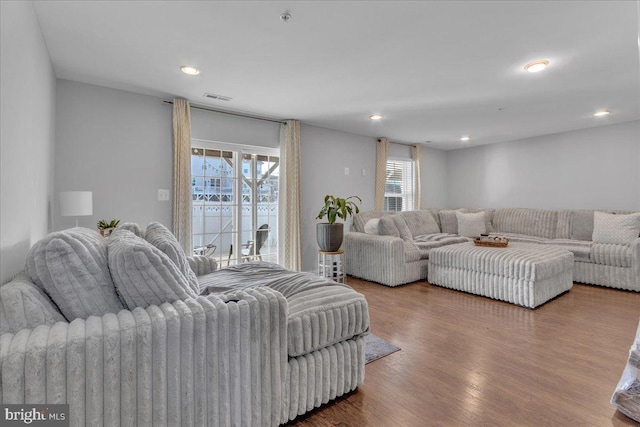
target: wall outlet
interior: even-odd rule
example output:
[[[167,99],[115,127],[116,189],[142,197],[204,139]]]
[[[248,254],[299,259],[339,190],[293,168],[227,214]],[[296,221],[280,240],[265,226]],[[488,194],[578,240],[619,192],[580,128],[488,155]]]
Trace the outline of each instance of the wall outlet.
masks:
[[[166,189],[159,189],[158,192],[158,201],[169,201],[170,197],[170,190]]]
[[[350,171],[348,167],[345,167],[344,170],[344,174],[345,176],[349,175]]]

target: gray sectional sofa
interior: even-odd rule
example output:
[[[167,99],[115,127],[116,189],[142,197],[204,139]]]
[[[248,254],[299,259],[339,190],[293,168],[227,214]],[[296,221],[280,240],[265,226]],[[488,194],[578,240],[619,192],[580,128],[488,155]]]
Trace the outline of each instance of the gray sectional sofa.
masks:
[[[273,426],[282,424],[360,386],[364,379],[364,338],[370,326],[366,298],[349,287],[305,273],[296,273],[270,263],[248,263],[217,270],[214,260],[201,256],[186,257],[170,232],[159,224],[151,224],[144,233],[136,224],[123,224],[107,240],[92,230],[79,228],[53,233],[34,245],[27,257],[26,272],[0,287],[0,400],[3,404],[68,403],[70,426],[100,425]]]
[[[344,246],[346,257],[346,271],[350,275],[389,286],[396,286],[427,278],[429,252],[432,248],[470,240],[459,235],[455,209],[429,209],[420,211],[398,213],[394,215],[383,212],[363,212],[354,216],[351,231],[345,235]],[[463,209],[456,210],[461,212],[484,212],[485,228],[490,235],[506,236],[512,241],[562,248],[574,254],[573,281],[635,291],[640,291],[640,235],[623,244],[593,242],[594,222],[595,210],[546,210],[519,208],[489,209]],[[390,232],[383,224],[383,217],[388,223],[391,217],[398,230],[405,229],[393,235],[394,227]],[[613,214],[637,216],[640,225],[640,213],[624,211],[606,211]],[[372,219],[378,219],[378,232],[372,232],[368,225]],[[613,235],[620,230],[610,230]]]

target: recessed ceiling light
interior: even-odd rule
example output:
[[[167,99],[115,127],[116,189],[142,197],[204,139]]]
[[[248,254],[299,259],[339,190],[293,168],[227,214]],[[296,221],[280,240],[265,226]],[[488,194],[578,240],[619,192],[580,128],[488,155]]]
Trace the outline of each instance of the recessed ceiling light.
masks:
[[[602,110],[592,114],[596,117],[606,116],[607,115],[611,113],[607,110]]]
[[[183,66],[180,68],[183,73],[194,76],[199,74],[200,72],[200,70],[194,67],[190,66]]]
[[[538,72],[543,70],[549,65],[549,61],[547,60],[539,60],[527,64],[524,68],[527,71],[533,73]]]
[[[371,116],[370,114],[369,119],[376,121],[380,120],[382,119],[382,115],[376,114],[372,115]]]
[[[464,136],[459,139],[462,141],[468,141],[472,138],[469,136]]]

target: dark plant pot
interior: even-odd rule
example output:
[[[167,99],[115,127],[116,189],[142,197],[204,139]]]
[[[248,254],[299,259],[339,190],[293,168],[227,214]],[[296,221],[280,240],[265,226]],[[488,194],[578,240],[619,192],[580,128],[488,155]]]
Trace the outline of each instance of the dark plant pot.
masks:
[[[326,223],[319,223],[317,226],[317,242],[321,250],[327,252],[337,252],[341,245],[343,240],[343,223],[336,223],[332,224]]]

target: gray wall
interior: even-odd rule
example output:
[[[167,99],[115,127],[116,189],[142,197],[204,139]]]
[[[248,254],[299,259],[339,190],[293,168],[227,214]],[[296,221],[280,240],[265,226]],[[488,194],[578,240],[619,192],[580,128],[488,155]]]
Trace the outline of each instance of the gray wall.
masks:
[[[171,226],[171,201],[158,201],[157,189],[172,189],[172,109],[157,98],[114,89],[63,80],[57,80],[55,180],[55,194],[61,191],[84,190],[93,192],[93,216],[79,217],[79,225],[95,229],[97,220],[119,219],[124,222],[133,221],[145,225],[150,221],[159,221],[166,225]],[[75,218],[60,217],[56,199],[54,229],[64,229],[75,225]]]
[[[523,207],[558,209],[587,208],[640,210],[640,121],[618,124],[556,134],[448,152],[447,158],[448,206]]]
[[[31,2],[2,2],[0,4],[1,29],[0,40],[0,90],[1,94],[0,119],[1,198],[0,209],[0,281],[3,283],[23,269],[26,253],[31,245],[45,235],[51,227],[51,207],[53,191],[53,169],[55,98],[55,79],[45,43]]]

